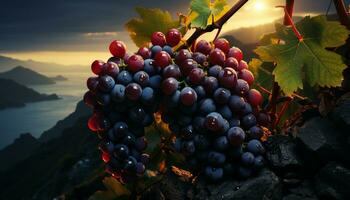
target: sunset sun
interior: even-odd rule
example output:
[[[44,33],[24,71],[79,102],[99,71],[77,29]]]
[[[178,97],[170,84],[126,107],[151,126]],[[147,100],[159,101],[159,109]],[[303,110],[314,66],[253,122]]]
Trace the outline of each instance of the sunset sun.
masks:
[[[264,3],[262,2],[258,2],[254,4],[254,9],[257,11],[261,11],[265,9],[266,7]]]

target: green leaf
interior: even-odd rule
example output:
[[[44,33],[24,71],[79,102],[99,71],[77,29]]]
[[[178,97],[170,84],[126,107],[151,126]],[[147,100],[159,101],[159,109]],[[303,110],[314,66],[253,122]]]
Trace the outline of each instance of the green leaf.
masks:
[[[253,84],[257,84],[266,89],[270,91],[272,90],[273,80],[272,72],[274,68],[274,67],[273,63],[269,62],[262,62],[261,60],[254,58],[249,62],[249,68],[254,75],[255,80]]]
[[[212,15],[214,19],[222,15],[226,9],[227,5],[227,4],[226,0],[216,0],[212,3],[211,0],[192,0],[191,4],[190,5],[190,11],[191,9],[190,15],[191,27],[205,28],[208,24],[208,19],[210,22]]]
[[[179,28],[180,22],[179,20],[174,20],[171,15],[168,11],[164,11],[160,9],[151,9],[147,8],[137,7],[135,11],[139,14],[139,18],[134,18],[127,22],[125,26],[131,38],[136,45],[140,47],[147,45],[150,40],[152,33],[158,31],[165,33],[172,28]],[[182,31],[184,30],[179,30]]]
[[[341,56],[333,52],[326,50],[327,47],[336,47],[344,44],[349,34],[348,30],[337,22],[328,22],[325,16],[318,16],[314,17],[306,17],[296,23],[296,27],[303,37],[303,41],[299,41],[290,27],[287,27],[280,24],[276,24],[276,32],[263,38],[262,46],[258,47],[255,51],[263,62],[274,62],[277,64],[273,72],[275,79],[279,84],[284,92],[288,95],[297,90],[303,88],[303,82],[307,83],[311,86],[319,85],[324,87],[339,86],[342,80],[342,72],[346,67]],[[277,39],[282,42],[279,44],[274,43],[266,44],[268,40],[272,41]]]

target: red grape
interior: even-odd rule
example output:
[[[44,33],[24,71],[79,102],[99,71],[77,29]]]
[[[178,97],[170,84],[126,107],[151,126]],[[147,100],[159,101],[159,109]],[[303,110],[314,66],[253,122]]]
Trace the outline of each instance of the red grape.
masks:
[[[228,52],[227,55],[228,57],[232,57],[236,58],[238,62],[242,60],[243,58],[243,54],[241,50],[239,48],[235,47],[231,47]]]
[[[249,90],[249,91],[247,95],[248,102],[253,106],[259,106],[262,102],[263,98],[261,94],[258,90],[254,89],[253,89]]]
[[[238,71],[240,71],[244,69],[248,69],[248,65],[246,61],[242,60],[240,61],[239,62]]]
[[[235,70],[231,68],[225,68],[219,73],[218,77],[219,83],[223,86],[229,89],[234,89],[237,82],[237,74]]]
[[[188,76],[188,80],[190,84],[195,85],[197,85],[201,83],[205,76],[205,75],[204,71],[200,68],[195,68],[191,70]]]
[[[166,36],[166,40],[168,44],[172,47],[176,46],[181,40],[182,36],[181,32],[177,29],[171,29],[167,32]]]
[[[166,39],[165,35],[161,32],[154,32],[151,37],[151,41],[153,45],[158,45],[162,47],[166,45]]]
[[[209,59],[211,64],[213,65],[217,65],[224,66],[226,58],[226,57],[223,51],[217,48],[216,48],[210,52]]]
[[[119,68],[117,64],[113,62],[107,62],[106,64],[106,68],[105,70],[107,75],[111,76],[112,77],[116,77],[119,73]]]
[[[190,87],[186,87],[182,89],[180,95],[180,99],[183,105],[184,104],[186,106],[190,106],[194,104],[195,103],[197,99],[197,95],[195,91],[191,88]]]
[[[105,67],[105,62],[104,62],[100,60],[96,60],[92,63],[91,68],[92,72],[97,75],[98,75],[102,74],[105,70],[106,66]]]
[[[127,85],[125,89],[125,94],[127,98],[133,101],[136,101],[137,100],[141,97],[142,93],[142,89],[140,85],[136,83],[131,83]]]
[[[126,45],[121,41],[120,41],[115,40],[111,42],[109,48],[111,54],[115,57],[119,58],[123,58],[125,56],[126,52]]]
[[[188,59],[192,58],[192,56],[190,52],[186,49],[180,49],[175,58],[175,62],[176,64],[181,65],[183,61],[184,62],[187,58]]]
[[[205,55],[209,55],[209,54],[212,49],[211,45],[210,44],[210,43],[205,40],[200,40],[200,41],[196,43],[195,48],[195,52],[199,52],[204,54]]]
[[[141,49],[140,47],[137,53],[139,55],[144,59],[152,58],[151,57],[151,52],[149,48],[145,47],[141,47]]]
[[[197,62],[192,59],[186,59],[185,62],[184,60],[180,66],[181,71],[184,76],[188,76],[188,75],[191,71],[193,69],[198,67],[198,66]]]
[[[220,39],[216,39],[214,42],[214,44],[215,48],[219,48],[220,49],[226,54],[227,54],[230,48],[230,45],[228,41],[224,38],[218,38]]]
[[[91,91],[89,91],[85,93],[83,99],[85,104],[91,108],[95,108],[93,107],[97,105],[96,98],[95,94]]]
[[[238,79],[237,82],[236,86],[235,87],[235,92],[237,95],[244,96],[249,90],[249,85],[246,81],[242,79]]]
[[[108,163],[110,160],[110,155],[106,152],[102,152],[102,156],[101,156],[103,161],[106,163]]]
[[[164,94],[168,95],[172,95],[178,88],[179,84],[177,80],[174,78],[170,77],[170,78],[165,79],[162,83],[161,87]]]
[[[163,70],[163,78],[167,78],[172,77],[177,79],[181,77],[181,73],[180,68],[176,65],[170,65],[166,67]]]
[[[87,88],[92,91],[95,92],[97,89],[99,81],[98,82],[98,77],[90,77],[89,79],[88,77],[87,84]]]
[[[166,67],[167,66],[171,63],[171,59],[170,55],[166,52],[165,51],[162,51],[158,52],[155,56],[154,60],[155,60],[154,62],[155,66],[162,68]]]
[[[139,55],[134,55],[130,56],[127,63],[128,65],[128,69],[132,72],[134,73],[143,69],[144,63],[144,62],[143,58]]]
[[[99,121],[99,119],[97,115],[95,114],[91,116],[88,121],[88,126],[90,130],[95,132],[99,130],[99,125],[98,127]]]
[[[238,70],[239,63],[238,62],[235,58],[231,57],[228,57],[225,62],[225,67],[233,68],[234,70]]]
[[[248,69],[244,69],[242,70],[238,73],[238,77],[241,79],[245,80],[250,85],[252,85],[254,81],[254,76],[251,71],[247,70]]]

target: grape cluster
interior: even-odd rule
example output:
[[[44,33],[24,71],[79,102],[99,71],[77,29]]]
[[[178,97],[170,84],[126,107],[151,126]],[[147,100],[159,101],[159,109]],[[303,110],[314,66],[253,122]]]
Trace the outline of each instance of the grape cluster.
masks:
[[[210,181],[218,181],[226,177],[236,176],[246,178],[263,167],[264,163],[263,155],[265,151],[260,139],[263,135],[263,130],[259,127],[268,121],[266,115],[258,110],[263,99],[259,91],[250,88],[254,81],[254,75],[248,70],[248,65],[243,59],[243,53],[239,48],[230,46],[229,42],[224,38],[216,39],[212,44],[202,39],[195,44],[193,53],[185,48],[174,53],[173,48],[180,43],[183,35],[176,29],[171,29],[165,34],[158,32],[152,33],[150,47],[142,47],[133,55],[128,56],[124,43],[120,41],[113,41],[110,45],[109,50],[113,56],[106,63],[98,60],[92,63],[92,70],[96,77],[90,77],[87,82],[89,90],[84,97],[85,102],[95,110],[88,123],[90,129],[99,132],[102,139],[100,147],[102,154],[102,158],[107,164],[107,169],[112,175],[125,182],[143,174],[150,155],[143,153],[148,144],[144,134],[144,128],[152,124],[154,120],[154,112],[160,112],[162,121],[168,124],[170,129],[176,136],[173,145],[174,149],[184,155],[187,161],[187,165],[195,172],[202,172]]]

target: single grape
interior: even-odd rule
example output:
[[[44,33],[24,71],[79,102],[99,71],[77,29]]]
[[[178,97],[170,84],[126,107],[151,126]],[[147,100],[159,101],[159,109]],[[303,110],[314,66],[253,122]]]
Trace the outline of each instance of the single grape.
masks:
[[[151,47],[152,57],[155,57],[156,54],[163,50],[161,46],[157,45]]]
[[[239,48],[235,47],[231,47],[228,52],[227,55],[227,57],[231,57],[235,58],[239,63],[243,58],[243,54],[241,50]]]
[[[116,102],[123,102],[123,101],[125,98],[125,86],[120,84],[116,84],[112,90],[111,93],[112,100]]]
[[[145,110],[141,107],[133,107],[129,110],[128,115],[129,119],[134,122],[136,123],[141,122],[145,119],[146,115],[146,114]]]
[[[162,82],[162,83],[161,87],[164,94],[167,95],[171,95],[178,89],[179,85],[178,81],[175,79],[171,77],[166,79]]]
[[[203,115],[207,115],[208,114],[216,111],[216,107],[215,103],[211,98],[207,98],[200,102],[199,111],[199,113]]]
[[[183,62],[188,59],[192,58],[192,56],[190,52],[186,49],[182,49],[180,50],[179,50],[175,58],[175,62],[177,65],[181,65],[182,63]]]
[[[261,156],[256,156],[254,160],[253,167],[255,170],[259,170],[263,168],[265,164],[265,161],[263,157]]]
[[[186,87],[181,90],[180,97],[181,103],[185,105],[186,106],[190,106],[194,104],[197,100],[197,95],[195,91],[191,88],[190,87]]]
[[[123,138],[122,143],[128,146],[133,146],[135,144],[136,140],[135,136],[132,134],[128,134]]]
[[[110,161],[110,155],[108,153],[104,152],[103,151],[101,157],[104,162],[107,163]]]
[[[154,61],[155,66],[162,68],[166,67],[167,66],[171,63],[171,59],[170,55],[166,52],[165,51],[161,51],[157,53],[154,58],[155,62]]]
[[[126,52],[126,45],[121,41],[120,41],[115,40],[111,42],[109,48],[111,54],[115,57],[119,58],[123,58],[125,56]]]
[[[139,48],[139,49],[137,53],[139,55],[144,59],[148,59],[152,57],[151,56],[152,53],[150,49],[146,47],[143,47]]]
[[[246,61],[242,60],[239,62],[238,71],[240,71],[244,69],[248,69],[248,65]]]
[[[141,86],[144,87],[148,85],[149,83],[149,75],[144,71],[138,71],[138,72],[134,74],[133,79],[133,80]]]
[[[146,105],[151,105],[153,104],[155,100],[155,96],[154,91],[151,87],[147,87],[143,89],[142,92],[141,98],[141,102]]]
[[[166,45],[162,48],[163,49],[161,50],[167,52],[172,58],[174,55],[174,54],[173,50],[171,46]]]
[[[220,72],[223,68],[222,67],[218,65],[213,65],[215,66],[210,67],[208,71],[208,74],[209,76],[218,77],[218,76]]]
[[[181,73],[180,69],[177,65],[173,64],[174,65],[169,65],[163,69],[163,78],[165,79],[171,77],[176,78],[174,79],[179,79],[181,77]]]
[[[213,97],[216,103],[221,104],[226,104],[228,102],[231,95],[231,92],[228,90],[224,88],[219,88],[215,90]]]
[[[258,90],[254,89],[253,89],[249,90],[249,91],[247,95],[248,102],[253,106],[257,106],[261,105],[261,104],[263,100],[263,98],[261,94]]]
[[[209,166],[208,165],[205,169],[205,174],[208,179],[213,182],[217,182],[221,180],[223,178],[224,172],[222,168],[217,168]]]
[[[205,98],[206,94],[204,87],[200,85],[196,86],[195,85],[194,89],[197,95],[197,99],[200,100],[204,98]]]
[[[151,41],[153,45],[158,45],[162,47],[165,45],[166,45],[166,39],[165,35],[161,32],[154,32],[151,37]]]
[[[225,62],[225,67],[228,67],[233,69],[237,71],[239,66],[239,65],[238,61],[234,58],[232,57],[228,57]]]
[[[219,83],[223,86],[229,89],[234,89],[236,85],[237,81],[237,74],[235,70],[231,68],[225,68],[219,73],[218,77]]]
[[[259,140],[253,139],[254,140],[250,140],[247,145],[247,151],[248,151],[254,154],[255,155],[261,155],[265,153],[265,149],[262,144]]]
[[[88,89],[93,92],[97,92],[96,91],[98,87],[99,81],[98,82],[98,77],[89,77],[87,81],[87,85],[86,83]]]
[[[188,76],[190,72],[194,69],[198,67],[198,63],[192,59],[187,59],[185,60],[184,60],[180,66],[181,72],[184,76]]]
[[[245,106],[241,109],[240,114],[243,116],[253,113],[253,109],[251,105],[249,103],[245,102],[244,105]]]
[[[245,138],[245,132],[239,127],[233,127],[229,129],[227,133],[227,137],[231,145],[235,146],[239,146],[240,145],[244,142]]]
[[[232,95],[229,99],[229,100],[228,104],[231,109],[233,112],[237,112],[243,109],[245,105],[245,102],[243,98],[236,95]]]
[[[205,55],[209,55],[210,52],[212,48],[210,44],[210,43],[205,40],[200,40],[200,41],[196,43],[195,50],[195,52],[199,52]]]
[[[240,125],[240,121],[238,117],[236,117],[229,119],[230,128],[231,127],[239,127]]]
[[[225,105],[220,107],[219,107],[217,111],[218,112],[226,119],[231,119],[233,115],[233,114],[230,108],[228,107],[230,106]]]
[[[156,74],[158,70],[157,69],[154,65],[153,66],[154,60],[152,59],[147,59],[145,60],[144,61],[144,68],[143,70],[150,76],[152,76]]]
[[[182,138],[187,139],[185,140],[189,140],[193,138],[195,134],[194,129],[192,125],[188,125],[181,129],[181,134]]]
[[[95,94],[91,91],[87,91],[84,95],[83,99],[85,104],[91,108],[93,108],[97,105],[96,98]]]
[[[89,118],[88,123],[88,127],[90,130],[95,132],[99,130],[98,124],[99,118],[97,115],[93,115]]]
[[[246,153],[243,153],[241,158],[242,164],[249,167],[253,165],[254,161],[255,158],[253,154],[249,152],[244,152]]]
[[[228,41],[224,38],[219,38],[215,40],[214,43],[215,48],[217,48],[221,50],[226,54],[227,54],[230,48],[230,45]]]
[[[91,68],[92,72],[97,75],[98,75],[102,74],[105,70],[106,67],[105,62],[104,62],[100,60],[96,60],[92,63]]]
[[[241,96],[245,96],[249,90],[249,85],[246,81],[242,79],[238,79],[237,82],[237,83],[234,90],[236,92],[234,93]]]
[[[213,65],[217,65],[224,66],[226,58],[225,53],[221,50],[217,48],[216,48],[212,50],[209,55],[209,59],[211,64]]]
[[[162,77],[160,75],[157,75],[150,77],[149,82],[150,87],[151,87],[155,90],[159,89],[161,85]]]
[[[215,166],[220,167],[218,166],[223,166],[226,160],[226,158],[225,154],[214,151],[210,151],[208,155],[208,163],[209,163],[213,166]]]
[[[260,112],[257,117],[258,124],[265,127],[269,127],[270,122],[271,124],[271,119],[269,115],[267,113],[261,112]]]
[[[142,94],[142,89],[140,85],[136,83],[131,83],[127,85],[125,89],[125,94],[127,98],[133,101],[137,101],[141,96]]]
[[[214,145],[213,145],[215,149],[219,151],[224,152],[229,148],[229,142],[226,136],[221,136],[217,138],[216,138],[214,142]]]
[[[209,95],[213,94],[213,93],[219,86],[218,80],[214,77],[210,76],[209,77],[205,77],[203,82],[203,86],[207,95]]]
[[[126,170],[128,172],[134,173],[136,171],[136,167],[137,161],[134,157],[130,156],[124,161],[124,170]]]
[[[177,29],[173,29],[175,28],[171,29],[167,32],[166,36],[166,40],[168,44],[172,47],[176,46],[181,40],[182,39],[182,35],[180,31]]]
[[[192,69],[188,75],[188,82],[193,85],[199,85],[203,80],[205,76],[205,75],[204,71],[200,68],[195,68],[193,69]]]
[[[132,82],[132,78],[133,79],[131,74],[128,71],[124,70],[120,72],[117,77],[117,83],[119,84],[126,85]]]
[[[106,75],[99,77],[99,81],[97,82],[99,82],[98,86],[99,90],[103,91],[104,92],[108,92],[112,90],[115,84],[115,83],[114,79],[110,76]]]
[[[128,157],[129,153],[129,148],[125,145],[121,144],[117,144],[116,146],[115,144],[114,151],[114,155],[117,156],[115,157],[120,159],[122,160]]]
[[[206,116],[205,123],[205,127],[209,130],[215,133],[221,132],[223,129],[224,124],[224,120],[222,116],[218,113],[216,112],[212,112]]]
[[[128,60],[128,69],[132,72],[134,73],[143,69],[144,63],[144,62],[143,58],[139,55],[132,55]]]
[[[114,124],[113,128],[114,132],[114,136],[117,138],[123,138],[128,132],[128,125],[124,122],[118,122]]]
[[[254,80],[254,75],[247,69],[242,69],[238,74],[238,76],[239,78],[244,80],[247,81],[248,84],[251,85],[253,84]]]
[[[242,119],[241,121],[242,125],[245,129],[249,129],[251,127],[256,125],[256,119],[254,115],[252,114],[247,114],[249,115],[245,115]]]

